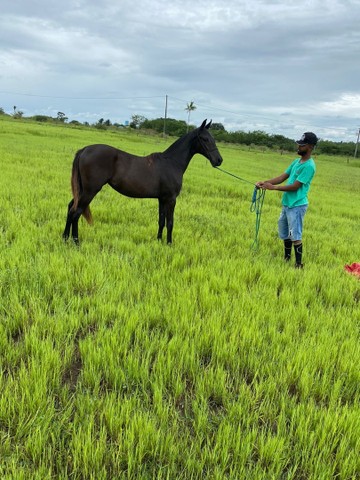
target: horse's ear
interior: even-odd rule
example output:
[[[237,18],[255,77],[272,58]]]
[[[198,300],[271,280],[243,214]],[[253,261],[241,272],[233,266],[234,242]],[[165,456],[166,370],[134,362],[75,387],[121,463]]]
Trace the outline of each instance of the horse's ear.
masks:
[[[201,129],[207,128],[206,125],[207,119],[205,119],[201,125],[200,128]]]
[[[206,129],[209,129],[211,127],[212,121],[211,119],[210,122],[206,125]]]

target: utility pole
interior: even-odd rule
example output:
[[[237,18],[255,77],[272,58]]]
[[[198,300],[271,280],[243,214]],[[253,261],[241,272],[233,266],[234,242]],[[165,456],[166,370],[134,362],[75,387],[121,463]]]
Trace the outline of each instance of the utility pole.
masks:
[[[354,159],[356,158],[357,154],[358,147],[359,143],[360,133],[360,127],[359,129],[357,138],[356,147],[355,145]]]
[[[166,125],[167,113],[168,99],[168,95],[166,95],[165,98],[165,109],[164,120],[163,137],[167,136],[166,135]]]

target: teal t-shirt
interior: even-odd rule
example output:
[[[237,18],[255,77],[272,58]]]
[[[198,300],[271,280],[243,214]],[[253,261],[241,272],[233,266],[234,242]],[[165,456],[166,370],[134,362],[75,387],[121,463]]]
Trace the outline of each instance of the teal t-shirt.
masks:
[[[282,204],[290,208],[308,204],[308,200],[307,196],[310,186],[312,180],[316,170],[316,166],[314,160],[311,158],[301,164],[301,158],[296,158],[285,171],[289,176],[287,184],[293,184],[297,180],[303,185],[296,191],[283,192]]]

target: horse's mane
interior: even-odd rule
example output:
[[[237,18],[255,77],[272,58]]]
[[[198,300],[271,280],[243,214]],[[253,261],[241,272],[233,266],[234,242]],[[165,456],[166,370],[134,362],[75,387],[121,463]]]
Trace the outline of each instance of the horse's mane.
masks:
[[[162,153],[165,154],[171,153],[172,149],[177,149],[180,145],[186,142],[190,142],[198,134],[199,128],[196,128],[190,132],[185,134],[179,138]]]

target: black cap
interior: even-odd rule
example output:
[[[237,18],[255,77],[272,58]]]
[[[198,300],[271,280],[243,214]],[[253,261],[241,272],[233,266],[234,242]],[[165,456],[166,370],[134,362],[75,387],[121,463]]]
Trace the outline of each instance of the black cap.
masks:
[[[315,145],[317,144],[318,140],[317,136],[312,132],[305,132],[300,139],[301,140],[296,141],[297,144],[301,146],[306,144]]]

